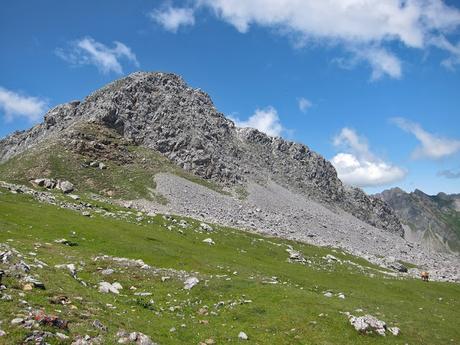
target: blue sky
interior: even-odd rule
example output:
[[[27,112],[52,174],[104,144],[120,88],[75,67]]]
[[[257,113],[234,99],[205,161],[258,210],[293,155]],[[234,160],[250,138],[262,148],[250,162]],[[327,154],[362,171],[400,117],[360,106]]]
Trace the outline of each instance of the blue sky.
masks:
[[[456,1],[426,0],[360,0],[302,1],[284,0],[96,1],[15,1],[2,2],[0,16],[0,138],[15,130],[26,129],[40,121],[46,110],[58,104],[82,98],[107,83],[138,70],[174,72],[181,75],[191,86],[201,88],[210,94],[218,109],[242,126],[253,126],[268,133],[304,143],[333,162],[343,180],[373,193],[395,185],[407,190],[418,188],[430,193],[445,192],[460,194],[460,3]]]

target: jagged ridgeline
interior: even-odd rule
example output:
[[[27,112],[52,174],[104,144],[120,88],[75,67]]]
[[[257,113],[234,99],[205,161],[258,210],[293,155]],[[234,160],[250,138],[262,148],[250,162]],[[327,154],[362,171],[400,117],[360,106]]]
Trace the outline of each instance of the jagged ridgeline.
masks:
[[[403,232],[402,226],[392,210],[381,199],[368,196],[359,189],[344,187],[332,165],[321,156],[304,145],[268,136],[254,129],[236,127],[233,122],[216,110],[209,96],[199,89],[190,88],[178,75],[163,73],[150,73],[138,72],[112,83],[93,93],[81,102],[75,101],[55,107],[45,115],[44,122],[24,132],[17,132],[0,141],[0,177],[14,182],[26,183],[38,177],[51,177],[71,180],[80,191],[86,190],[130,199],[154,197],[154,187],[153,176],[160,172],[170,172],[206,185],[213,189],[231,193],[236,192],[242,195],[248,182],[263,184],[271,181],[320,203],[332,210],[343,210],[371,225],[402,236]],[[90,164],[96,162],[111,165],[110,173],[98,174]]]
[[[454,194],[448,195],[444,193],[439,193],[436,195],[428,195],[418,189],[408,194],[399,188],[393,188],[385,191],[375,196],[382,198],[385,201],[393,208],[403,224],[404,224],[405,238],[411,241],[420,243],[426,248],[437,251],[460,253],[460,194]]]

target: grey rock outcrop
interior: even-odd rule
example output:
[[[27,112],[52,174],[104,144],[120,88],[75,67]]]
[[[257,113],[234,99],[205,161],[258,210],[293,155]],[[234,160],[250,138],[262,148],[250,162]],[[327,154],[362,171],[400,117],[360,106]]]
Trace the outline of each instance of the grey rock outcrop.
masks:
[[[115,130],[130,142],[156,150],[187,171],[227,186],[233,186],[251,181],[263,183],[270,180],[333,208],[343,209],[369,224],[402,236],[403,230],[393,211],[381,200],[369,196],[359,189],[344,187],[332,165],[327,160],[304,145],[269,136],[251,128],[237,128],[233,122],[216,110],[209,96],[203,91],[189,87],[179,76],[173,74],[138,72],[111,83],[87,97],[83,102],[75,101],[55,107],[46,114],[44,122],[24,132],[17,132],[0,141],[0,164],[51,137],[67,137],[72,146],[73,129],[80,123],[96,123]]]
[[[386,330],[389,330],[393,335],[397,336],[400,331],[398,327],[392,327],[389,329],[384,321],[380,320],[375,317],[371,315],[366,315],[358,317],[348,314],[350,324],[360,333],[375,333],[382,336],[386,336]]]

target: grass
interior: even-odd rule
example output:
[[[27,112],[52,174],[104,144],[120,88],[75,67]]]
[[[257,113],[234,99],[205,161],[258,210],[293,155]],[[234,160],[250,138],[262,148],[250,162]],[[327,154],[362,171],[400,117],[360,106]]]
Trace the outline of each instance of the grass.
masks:
[[[106,218],[95,214],[90,219],[78,213],[39,203],[29,197],[0,190],[0,243],[6,243],[23,253],[27,262],[33,261],[32,251],[50,267],[32,269],[46,285],[46,290],[32,290],[19,298],[20,287],[12,277],[5,280],[14,301],[0,301],[0,328],[9,333],[0,339],[0,344],[20,344],[29,331],[10,325],[10,321],[24,309],[17,301],[24,299],[34,308],[40,308],[70,321],[69,336],[101,334],[104,344],[116,344],[115,333],[120,329],[143,332],[160,344],[195,344],[212,337],[217,343],[238,343],[238,332],[245,331],[253,344],[460,344],[460,331],[457,324],[460,314],[460,286],[455,284],[391,278],[364,260],[330,248],[322,248],[285,240],[267,237],[213,225],[215,230],[212,234],[199,232],[199,223],[191,219],[185,219],[191,225],[185,230],[177,225],[178,217],[166,221],[161,216],[147,217],[137,224],[133,213],[125,220]],[[164,282],[156,275],[142,269],[121,267],[110,261],[93,261],[93,257],[103,254],[138,259],[154,267],[182,270],[198,276],[201,282],[190,291],[184,290],[182,280],[176,277]],[[339,312],[348,311],[359,316],[358,308],[402,329],[400,337],[360,335],[349,325],[346,316]],[[102,280],[120,282],[124,288],[120,295],[100,294],[95,287]],[[79,268],[79,277],[88,282],[88,287],[82,286],[65,271],[53,267],[65,263],[75,263]],[[288,262],[286,247],[289,243],[313,263],[309,265]],[[63,293],[72,303],[68,305],[50,304],[50,298]],[[79,246],[70,247],[52,242],[63,237],[76,242]],[[346,299],[322,296],[325,290],[345,293]],[[98,330],[90,325],[96,318],[108,327],[107,333]],[[345,262],[328,264],[322,257],[330,253]],[[101,276],[100,269],[111,267],[117,271],[111,276]],[[199,315],[198,310],[206,305],[215,315]],[[201,241],[210,236],[217,244],[211,247]],[[152,296],[144,297],[134,296],[135,291],[151,292]],[[107,210],[118,212],[124,210],[108,204]],[[279,284],[265,284],[276,275]],[[219,309],[213,306],[220,301],[226,302]],[[358,264],[363,268],[347,264],[346,259]],[[138,290],[129,290],[134,285]]]
[[[407,268],[409,269],[412,268],[419,268],[418,266],[412,263],[401,260],[398,260],[399,263],[403,265]]]
[[[104,127],[86,124],[74,130],[85,136],[83,142],[87,144],[93,142],[100,144],[95,146],[91,145],[84,150],[77,150],[68,144],[69,139],[50,140],[43,142],[38,146],[28,150],[24,153],[14,157],[0,165],[0,179],[11,182],[30,185],[30,180],[43,177],[69,180],[76,186],[78,193],[95,193],[111,196],[122,199],[136,199],[143,198],[163,203],[168,202],[165,198],[154,191],[155,187],[154,176],[159,173],[169,173],[179,176],[223,194],[229,194],[220,185],[185,171],[155,151],[145,147],[135,145],[123,138],[114,131]],[[90,161],[100,161],[107,165],[108,169],[102,170],[86,166]]]

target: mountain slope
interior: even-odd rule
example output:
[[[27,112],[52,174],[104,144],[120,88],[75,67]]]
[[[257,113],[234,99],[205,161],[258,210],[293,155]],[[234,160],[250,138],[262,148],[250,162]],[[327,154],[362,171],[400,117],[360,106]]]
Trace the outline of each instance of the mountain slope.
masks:
[[[402,236],[403,232],[401,225],[391,209],[379,199],[370,197],[358,189],[344,187],[330,163],[304,145],[271,137],[252,129],[240,129],[215,109],[208,95],[199,89],[192,89],[179,77],[173,74],[139,72],[112,83],[90,95],[82,102],[73,102],[56,107],[46,114],[44,122],[28,131],[14,134],[0,141],[0,162],[4,162],[46,141],[58,138],[69,149],[76,152],[89,149],[99,152],[106,144],[98,142],[98,147],[87,147],[96,144],[87,139],[81,125],[92,124],[115,131],[121,137],[133,145],[152,149],[166,157],[185,171],[227,187],[244,186],[248,182],[264,183],[272,181],[331,208],[344,210],[369,224]]]
[[[277,238],[266,237],[212,224],[204,226],[194,219],[173,216],[149,215],[94,199],[74,200],[67,195],[12,186],[4,189],[0,183],[0,269],[6,272],[2,282],[7,288],[0,290],[0,335],[0,344],[40,343],[38,339],[45,336],[49,344],[67,344],[88,337],[75,344],[118,344],[120,331],[141,332],[159,344],[198,344],[211,338],[215,344],[243,342],[237,336],[242,330],[249,336],[249,344],[451,344],[460,342],[460,333],[454,320],[458,320],[460,284],[423,282],[419,279],[403,279],[403,275],[383,269],[339,250],[318,247]],[[388,327],[398,326],[402,331],[399,335],[360,334],[350,325],[345,311],[357,315],[371,314],[387,322]],[[100,282],[121,283],[119,294],[99,292]],[[190,290],[184,289],[184,280],[196,276],[200,282]],[[45,288],[27,287],[27,276],[43,284]],[[69,322],[65,326],[61,323],[47,323],[43,316]],[[82,216],[81,209],[90,212],[90,217]],[[215,245],[202,241],[210,237]],[[431,311],[421,313],[419,308]]]
[[[381,198],[392,207],[400,219],[402,223],[406,225],[405,230],[405,238],[412,241],[420,243],[425,247],[434,250],[460,253],[460,195],[456,194],[449,195],[442,193],[432,196],[426,194],[418,189],[408,194],[399,188],[392,188],[394,189],[386,190],[376,196]]]

